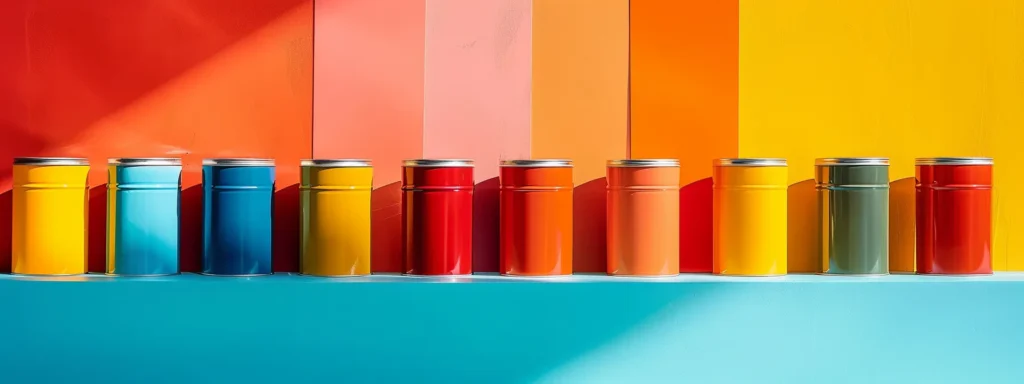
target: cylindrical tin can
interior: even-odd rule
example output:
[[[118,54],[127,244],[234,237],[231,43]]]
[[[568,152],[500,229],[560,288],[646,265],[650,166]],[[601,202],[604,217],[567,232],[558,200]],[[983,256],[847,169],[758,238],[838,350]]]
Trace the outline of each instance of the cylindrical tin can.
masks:
[[[573,226],[573,166],[570,160],[506,160],[501,163],[500,176],[500,257],[501,273],[507,275],[543,276],[572,274]]]
[[[121,158],[110,160],[108,164],[106,274],[141,276],[178,274],[179,270],[179,232],[181,160],[173,158]]]
[[[204,219],[203,258],[202,274],[237,276],[268,275],[272,273],[272,236],[273,196],[275,184],[275,170],[274,161],[269,159],[208,159],[203,161]]]
[[[713,162],[713,273],[724,275],[767,276],[787,274],[787,164],[785,159],[719,159]]]
[[[680,176],[679,161],[672,159],[612,160],[607,163],[607,270],[609,275],[637,276],[666,276],[679,274],[679,218]]]
[[[83,274],[87,272],[87,256],[88,182],[89,162],[84,158],[15,158],[13,167],[12,226],[12,272],[16,274],[37,275],[64,275]]]
[[[917,272],[924,274],[992,274],[991,250],[992,242],[991,206],[992,196],[993,160],[989,158],[924,158],[916,160],[916,214]]]
[[[371,271],[371,200],[373,181],[373,169],[370,160],[342,159],[302,160],[300,189],[301,223],[300,274],[321,276],[350,276],[369,275]]]
[[[403,219],[402,234],[403,270],[406,275],[463,275],[472,273],[473,197],[474,182],[473,177],[473,162],[469,160],[440,160],[421,159],[403,161],[403,196],[402,203]]]
[[[818,226],[823,273],[834,274],[875,275],[888,274],[888,242],[889,160],[885,158],[829,158],[816,160],[816,186],[818,198],[819,218]]]

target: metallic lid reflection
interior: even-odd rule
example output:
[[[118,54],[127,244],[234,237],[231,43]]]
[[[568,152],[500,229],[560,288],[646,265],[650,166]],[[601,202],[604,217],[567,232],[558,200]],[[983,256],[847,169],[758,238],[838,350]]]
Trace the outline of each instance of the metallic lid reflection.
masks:
[[[351,167],[355,168],[362,167],[372,167],[372,163],[371,160],[363,159],[307,159],[305,160],[301,160],[300,165],[304,167],[335,167],[342,168]]]
[[[916,165],[994,165],[993,158],[985,157],[935,157],[933,158],[917,158],[915,161]]]
[[[76,166],[89,165],[88,159],[82,158],[57,157],[18,157],[13,160],[14,165],[65,165]]]
[[[563,159],[523,159],[521,160],[507,160],[501,161],[500,165],[503,167],[573,167],[573,163],[571,160]]]
[[[889,166],[889,158],[873,157],[851,157],[849,158],[820,158],[815,160],[815,165],[824,166],[862,166],[866,165],[873,166]]]
[[[771,167],[784,167],[788,165],[786,159],[778,158],[723,158],[721,159],[716,159],[712,162],[714,166],[748,166]]]
[[[272,159],[254,158],[216,158],[212,159],[203,159],[203,165],[214,166],[274,166],[276,162]]]
[[[466,159],[411,159],[403,161],[403,166],[406,167],[474,167],[474,161]]]
[[[108,160],[108,165],[121,165],[144,166],[180,166],[182,163],[180,158],[112,158]]]
[[[679,167],[680,163],[678,159],[623,159],[621,160],[610,160],[606,163],[608,167]]]

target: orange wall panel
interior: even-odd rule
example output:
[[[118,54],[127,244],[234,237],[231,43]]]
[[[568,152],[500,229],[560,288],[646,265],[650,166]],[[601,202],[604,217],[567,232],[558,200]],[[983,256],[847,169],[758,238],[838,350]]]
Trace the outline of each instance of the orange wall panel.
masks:
[[[401,272],[401,160],[423,156],[424,40],[425,0],[384,1],[374,0],[318,0],[316,4],[315,57],[313,131],[313,156],[320,158],[370,158],[374,164],[374,190],[372,198],[372,272]]]
[[[712,254],[711,159],[738,156],[738,1],[660,0],[632,0],[630,7],[630,157],[635,158],[677,158],[681,160],[682,187],[680,205],[680,264],[682,272],[710,272]]]

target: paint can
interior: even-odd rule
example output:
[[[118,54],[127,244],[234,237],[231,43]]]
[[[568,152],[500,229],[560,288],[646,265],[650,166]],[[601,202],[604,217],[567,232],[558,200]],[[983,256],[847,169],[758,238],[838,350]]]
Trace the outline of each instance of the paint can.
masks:
[[[373,182],[373,169],[370,160],[348,159],[318,159],[301,161],[300,201],[301,207],[301,222],[300,273],[307,275],[324,276],[358,276],[371,274],[371,198]]]
[[[680,169],[679,161],[674,159],[636,159],[632,160],[612,160],[607,163],[607,271],[609,275],[628,276],[670,276],[679,274],[679,221]]]
[[[723,275],[758,276],[774,276],[787,274],[787,189],[788,177],[786,159],[718,159],[713,162],[713,273]]]
[[[816,185],[818,200],[818,231],[823,273],[849,275],[888,275],[889,162],[888,158],[825,158],[816,160]]]
[[[203,160],[204,224],[202,273],[209,275],[242,276],[268,275],[272,273],[273,197],[275,185],[275,162],[269,159],[221,158]]]
[[[14,159],[13,166],[12,227],[12,273],[26,275],[71,275],[87,273],[87,258],[88,182],[89,162],[83,158],[23,157]]]
[[[500,172],[500,268],[503,275],[538,276],[572,275],[573,270],[572,256],[573,246],[573,165],[571,160],[506,160],[501,163]]]
[[[172,158],[116,158],[108,161],[106,273],[112,275],[149,276],[179,274],[179,236],[181,159]]]
[[[411,275],[464,275],[472,273],[473,198],[474,183],[473,174],[473,161],[457,159],[419,159],[403,161],[402,189],[403,193],[402,205],[403,217],[402,233],[403,273]]]
[[[993,160],[989,158],[921,158],[916,160],[916,244],[917,272],[923,274],[992,274],[992,200]]]

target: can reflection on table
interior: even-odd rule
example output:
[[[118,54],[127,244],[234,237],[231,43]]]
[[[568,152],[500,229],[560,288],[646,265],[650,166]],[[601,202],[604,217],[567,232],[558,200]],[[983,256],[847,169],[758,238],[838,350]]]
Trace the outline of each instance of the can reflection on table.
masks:
[[[373,169],[369,160],[347,159],[302,160],[300,189],[301,223],[300,274],[321,276],[350,276],[369,275],[371,271],[371,199],[373,180]]]
[[[612,160],[607,163],[607,270],[609,275],[638,276],[669,276],[679,274],[679,216],[680,176],[679,161],[674,159],[638,159],[634,160]]]
[[[917,272],[924,274],[992,274],[991,248],[992,238],[992,194],[993,160],[989,158],[922,158],[916,160],[916,174],[917,178],[916,199]]]
[[[272,273],[272,221],[275,174],[274,161],[269,159],[241,159],[224,158],[203,160],[204,216],[203,261],[202,273],[212,275],[242,276],[265,275]]]
[[[403,197],[402,202],[403,220],[402,233],[403,273],[413,275],[463,275],[472,273],[473,197],[473,164],[472,160],[440,159],[419,159],[403,161]]]
[[[764,276],[783,275],[787,274],[787,164],[785,159],[718,159],[713,162],[713,270],[714,274],[731,275]]]
[[[178,274],[179,270],[179,227],[181,160],[174,158],[119,158],[110,160],[108,164],[106,274],[141,276]]]
[[[568,160],[508,160],[502,162],[500,173],[500,269],[502,274],[532,276],[572,275],[573,228],[573,173],[572,162]]]
[[[87,211],[89,162],[82,158],[26,158],[14,158],[13,171],[12,222],[12,272],[16,274],[37,275],[64,275],[83,274],[87,272]]]
[[[830,274],[874,275],[888,274],[888,240],[889,160],[885,158],[828,158],[816,160],[816,186],[818,198],[818,226],[822,267],[822,272]]]

